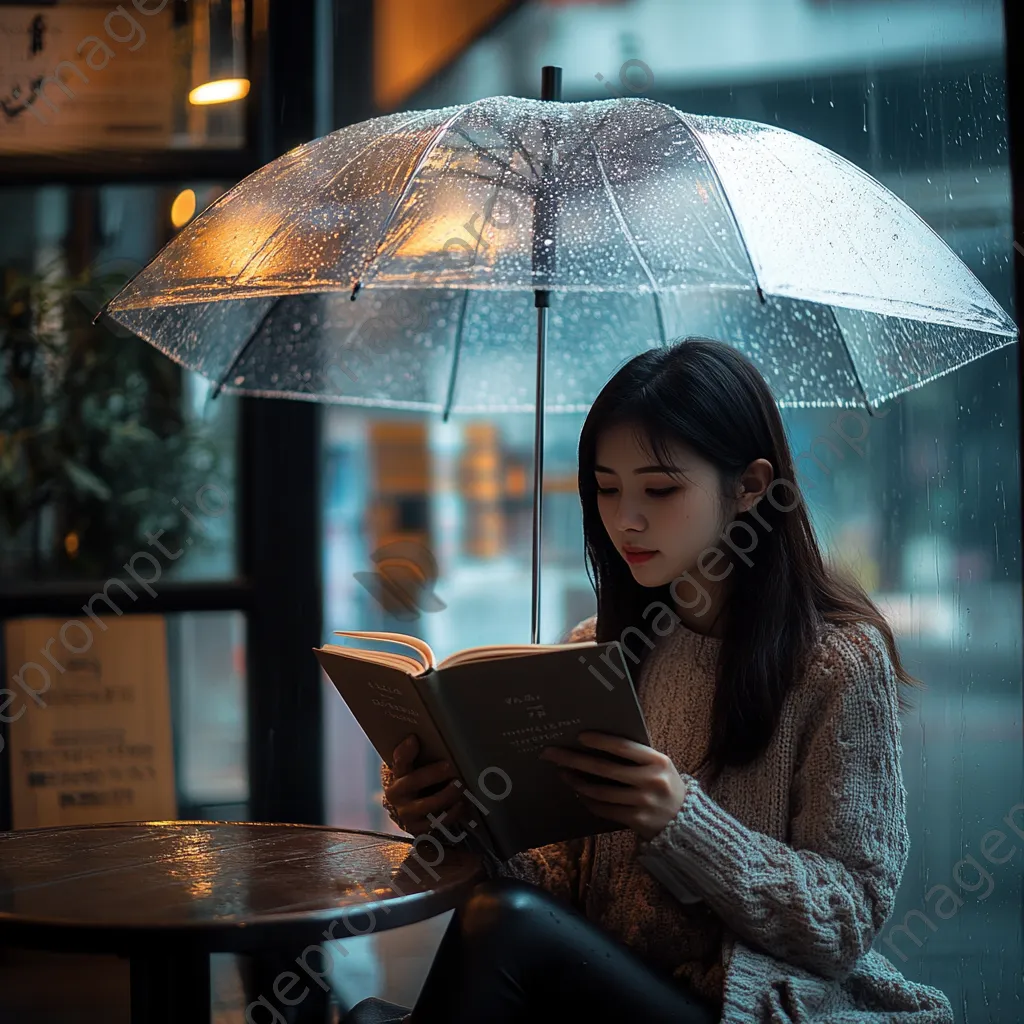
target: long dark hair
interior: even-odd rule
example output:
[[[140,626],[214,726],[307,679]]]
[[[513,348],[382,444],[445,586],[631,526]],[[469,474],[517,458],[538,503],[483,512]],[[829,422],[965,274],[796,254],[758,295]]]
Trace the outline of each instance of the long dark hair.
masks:
[[[735,558],[723,637],[719,652],[710,739],[702,761],[715,777],[725,765],[742,766],[754,760],[767,748],[778,722],[784,698],[806,667],[823,624],[870,623],[881,631],[900,684],[918,687],[923,684],[904,670],[890,625],[856,580],[824,561],[795,476],[793,460],[777,404],[764,378],[752,362],[731,346],[711,339],[693,337],[635,356],[607,382],[586,417],[579,443],[579,488],[588,571],[597,596],[596,640],[622,640],[635,680],[651,645],[628,645],[628,637],[647,623],[642,613],[657,601],[674,610],[669,583],[656,588],[638,585],[604,528],[598,509],[594,468],[598,435],[611,426],[629,425],[660,462],[672,464],[665,442],[683,443],[717,468],[724,494],[729,494],[750,462],[763,458],[772,464],[774,478],[786,483],[784,492],[735,517],[755,531],[757,553],[750,559]],[[910,709],[900,689],[899,711]]]

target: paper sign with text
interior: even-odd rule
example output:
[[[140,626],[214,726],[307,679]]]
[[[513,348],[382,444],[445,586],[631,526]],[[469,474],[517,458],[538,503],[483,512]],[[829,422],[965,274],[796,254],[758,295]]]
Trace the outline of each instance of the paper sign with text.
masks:
[[[176,809],[165,622],[159,615],[129,615],[95,620],[22,619],[5,622],[6,669],[2,703],[10,748],[12,815],[14,829],[138,820],[174,820]]]

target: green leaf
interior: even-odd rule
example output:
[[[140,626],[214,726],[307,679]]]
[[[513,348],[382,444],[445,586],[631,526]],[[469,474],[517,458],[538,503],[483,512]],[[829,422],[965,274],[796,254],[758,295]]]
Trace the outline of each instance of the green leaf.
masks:
[[[67,476],[78,491],[90,493],[104,500],[109,500],[112,492],[106,483],[89,470],[73,460],[66,457],[62,463]]]

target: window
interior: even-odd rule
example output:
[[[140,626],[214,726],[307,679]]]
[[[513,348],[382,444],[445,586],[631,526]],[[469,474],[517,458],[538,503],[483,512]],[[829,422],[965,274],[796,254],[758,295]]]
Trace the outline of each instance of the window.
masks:
[[[198,374],[182,370],[151,345],[120,329],[91,324],[93,314],[193,212],[223,192],[223,186],[192,183],[179,188],[110,185],[95,189],[59,187],[0,190],[0,219],[7,226],[0,241],[0,268],[7,296],[0,305],[0,350],[6,371],[0,386],[0,428],[6,441],[0,469],[0,575],[6,586],[102,579],[125,572],[125,563],[149,562],[148,575],[177,581],[233,578],[237,569],[234,489],[237,400],[228,395],[209,402],[210,384]]]
[[[0,153],[11,155],[64,155],[91,151],[95,160],[114,151],[160,151],[209,148],[236,149],[245,145],[245,107],[250,84],[246,61],[246,0],[152,0],[123,6],[82,0],[38,7],[6,5],[0,9],[0,64],[4,71],[3,93],[0,97]]]
[[[1021,604],[1017,348],[1011,345],[888,403],[888,416],[865,419],[863,441],[808,461],[801,480],[822,542],[832,555],[850,565],[891,620],[908,670],[927,684],[902,722],[903,763],[912,849],[894,914],[874,944],[904,975],[941,987],[968,1022],[1015,1017],[1017,1009],[1021,942]],[[942,236],[1015,320],[1002,9],[995,3],[808,3],[803,0],[674,5],[641,0],[627,5],[525,4],[402,106],[419,110],[501,94],[537,96],[542,64],[563,66],[563,99],[600,99],[625,92],[616,69],[637,60],[651,68],[642,94],[683,110],[758,120],[792,130],[837,151],[893,190]],[[403,522],[397,510],[367,520],[364,508],[395,505],[374,474],[379,453],[373,430],[395,418],[338,406],[328,410],[324,462],[331,483],[325,514],[326,629],[375,627],[416,632],[445,654],[465,645],[529,639],[532,421],[529,416],[439,423],[423,418],[408,453],[432,502],[427,521]],[[547,422],[542,642],[593,611],[593,595],[584,570],[574,451],[582,417],[551,414]],[[356,576],[380,574],[373,553],[401,532],[422,546],[421,570],[431,563],[437,604],[412,601],[387,607]],[[330,774],[334,807],[390,829],[378,806],[377,759],[334,696],[326,701],[359,775]],[[795,455],[809,450],[833,429],[838,409],[788,409],[783,412]],[[1008,837],[989,861],[994,829]]]
[[[238,567],[235,482],[238,399],[227,395],[210,402],[208,381],[182,369],[148,343],[126,332],[90,323],[103,301],[150,258],[175,229],[224,190],[216,183],[188,182],[172,188],[149,185],[0,189],[0,275],[5,286],[0,304],[0,584],[1,616],[81,616],[85,604],[112,618],[154,609],[145,596],[176,610],[165,616],[178,804],[188,816],[245,817],[248,798],[244,614],[233,610],[187,610],[194,598],[209,609],[210,597],[199,585],[220,585],[218,604],[231,606]],[[104,588],[115,578],[128,585]],[[113,606],[100,600],[109,591]]]

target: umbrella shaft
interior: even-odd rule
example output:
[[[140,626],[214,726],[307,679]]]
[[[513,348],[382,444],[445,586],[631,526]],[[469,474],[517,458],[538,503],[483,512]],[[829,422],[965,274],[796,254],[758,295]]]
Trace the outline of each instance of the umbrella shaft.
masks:
[[[545,358],[550,292],[545,289],[537,289],[534,294],[537,311],[537,350],[534,461],[532,597],[531,643],[539,644],[540,596],[540,580],[543,456]],[[557,205],[555,192],[546,181],[542,181],[535,205],[532,262],[535,280],[548,277],[554,269],[554,227],[557,214]],[[561,66],[543,66],[542,71],[542,100],[561,101]],[[551,169],[545,166],[543,178],[547,179]]]
[[[537,315],[537,350],[534,455],[532,591],[531,643],[539,644],[540,604],[540,580],[543,461],[544,448],[545,366],[548,319],[547,293],[540,291],[536,292]]]

